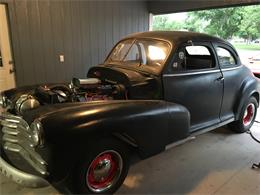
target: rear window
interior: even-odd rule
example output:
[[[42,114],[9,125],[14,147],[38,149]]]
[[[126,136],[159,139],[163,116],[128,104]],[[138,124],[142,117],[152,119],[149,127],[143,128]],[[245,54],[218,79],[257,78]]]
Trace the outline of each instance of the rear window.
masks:
[[[220,66],[224,67],[227,66],[232,66],[236,65],[236,63],[235,59],[229,50],[226,49],[221,47],[217,47],[216,49],[217,53]]]
[[[214,57],[210,48],[207,47],[202,45],[198,45],[194,46],[186,46],[181,49],[178,54],[179,61],[179,65],[181,70],[194,70],[207,69],[214,68],[215,66],[215,62]]]

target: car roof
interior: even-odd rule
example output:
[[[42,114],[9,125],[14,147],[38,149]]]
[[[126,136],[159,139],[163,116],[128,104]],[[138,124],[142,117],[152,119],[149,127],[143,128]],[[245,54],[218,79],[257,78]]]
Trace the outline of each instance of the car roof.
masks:
[[[143,32],[132,34],[126,37],[126,39],[129,38],[146,38],[161,39],[170,42],[174,45],[174,44],[178,44],[183,43],[189,41],[203,41],[218,42],[225,43],[229,45],[231,45],[226,41],[222,39],[212,36],[206,34],[193,32],[181,31],[149,31],[147,32]]]

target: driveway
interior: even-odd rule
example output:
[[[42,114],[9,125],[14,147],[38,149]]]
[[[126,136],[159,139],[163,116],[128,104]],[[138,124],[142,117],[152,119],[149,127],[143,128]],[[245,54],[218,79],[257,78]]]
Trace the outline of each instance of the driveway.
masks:
[[[242,63],[245,65],[248,65],[249,64],[249,60],[248,58],[255,56],[260,54],[260,51],[256,50],[237,50],[238,53]]]

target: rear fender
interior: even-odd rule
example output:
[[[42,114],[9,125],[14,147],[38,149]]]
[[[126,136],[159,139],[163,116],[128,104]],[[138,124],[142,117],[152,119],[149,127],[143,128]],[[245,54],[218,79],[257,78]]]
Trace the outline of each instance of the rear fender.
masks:
[[[257,100],[259,105],[259,103],[260,85],[256,78],[253,78],[249,77],[251,78],[246,78],[242,84],[240,89],[241,89],[237,97],[238,97],[235,106],[234,111],[235,115],[235,119],[238,120],[239,118],[239,116],[242,111],[243,107],[246,101],[247,102],[253,95]]]

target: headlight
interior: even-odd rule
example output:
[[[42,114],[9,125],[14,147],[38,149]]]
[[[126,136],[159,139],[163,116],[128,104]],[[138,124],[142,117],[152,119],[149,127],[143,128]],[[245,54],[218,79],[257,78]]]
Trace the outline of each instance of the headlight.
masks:
[[[42,146],[44,143],[43,134],[43,130],[41,122],[37,119],[31,124],[30,128],[32,132],[31,133],[32,139],[36,147],[37,146]]]

